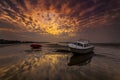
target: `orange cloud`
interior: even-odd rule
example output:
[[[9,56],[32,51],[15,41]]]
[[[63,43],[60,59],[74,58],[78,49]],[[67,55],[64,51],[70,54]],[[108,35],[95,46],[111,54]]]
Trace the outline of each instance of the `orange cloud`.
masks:
[[[29,0],[7,0],[3,1],[0,1],[0,19],[3,20],[20,25],[22,29],[23,28],[23,26],[26,31],[35,32],[41,33],[41,32],[50,34],[54,35],[58,35],[66,33],[71,34],[69,33],[74,33],[83,28],[87,27],[91,27],[92,25],[103,24],[108,24],[109,21],[113,20],[117,17],[116,13],[114,13],[114,17],[111,17],[113,12],[117,12],[119,9],[118,2],[120,1],[112,1],[114,0],[106,1],[94,0],[90,0],[82,1],[84,0],[79,1],[69,0],[58,0],[33,0],[35,1]],[[109,4],[112,3],[112,5]]]

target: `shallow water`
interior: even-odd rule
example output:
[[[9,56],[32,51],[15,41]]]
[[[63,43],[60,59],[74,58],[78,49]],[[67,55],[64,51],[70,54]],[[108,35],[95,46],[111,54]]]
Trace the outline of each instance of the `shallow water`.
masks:
[[[108,47],[100,46],[96,46],[95,49],[94,53],[90,53],[85,55],[74,55],[68,51],[68,48],[66,47],[55,45],[49,44],[42,44],[43,47],[42,48],[38,50],[34,50],[29,47],[30,44],[22,44],[20,45],[15,45],[11,46],[3,47],[0,48],[0,80],[120,80],[120,48],[114,47]]]

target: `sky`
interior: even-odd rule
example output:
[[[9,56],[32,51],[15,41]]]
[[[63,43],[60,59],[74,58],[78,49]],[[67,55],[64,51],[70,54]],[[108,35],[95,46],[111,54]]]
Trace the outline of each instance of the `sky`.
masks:
[[[93,42],[120,42],[120,36],[119,38],[120,30],[120,0],[0,0],[0,39],[20,40],[35,41],[45,41],[54,42],[71,41],[75,41],[81,39],[87,39]]]

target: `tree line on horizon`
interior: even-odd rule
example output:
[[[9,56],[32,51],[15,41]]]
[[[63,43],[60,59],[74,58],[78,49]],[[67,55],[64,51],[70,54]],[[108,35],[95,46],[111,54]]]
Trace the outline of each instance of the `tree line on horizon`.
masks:
[[[24,41],[14,40],[10,40],[0,39],[0,44],[9,44],[22,43],[33,43],[33,41]]]

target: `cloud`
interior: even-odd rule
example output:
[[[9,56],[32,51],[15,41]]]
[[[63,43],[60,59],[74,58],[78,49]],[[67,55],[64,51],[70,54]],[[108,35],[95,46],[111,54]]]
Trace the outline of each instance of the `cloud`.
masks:
[[[54,35],[60,35],[66,33],[69,35],[73,35],[72,34],[77,32],[77,30],[82,30],[82,29],[94,26],[99,26],[97,25],[103,26],[107,24],[108,25],[115,24],[113,23],[119,22],[119,20],[118,20],[115,22],[115,19],[119,17],[120,18],[118,15],[120,12],[120,1],[118,0],[0,0],[0,20],[2,20],[6,21],[10,23],[16,24],[19,26],[25,27],[24,28],[25,30],[31,32],[46,33]]]
[[[17,24],[10,23],[3,20],[0,20],[0,31],[4,31],[8,32],[6,31],[11,32],[25,32],[24,28],[22,28],[22,27],[17,25]]]

